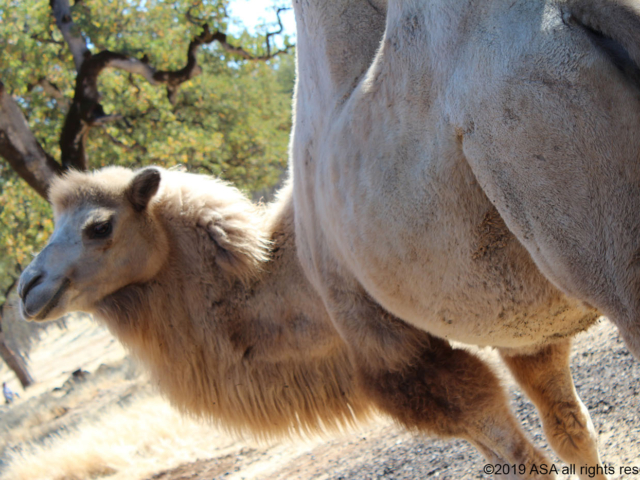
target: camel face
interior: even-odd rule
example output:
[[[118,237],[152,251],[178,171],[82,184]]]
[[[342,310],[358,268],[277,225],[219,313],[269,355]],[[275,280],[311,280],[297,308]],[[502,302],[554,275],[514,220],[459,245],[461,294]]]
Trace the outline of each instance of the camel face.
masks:
[[[158,188],[159,176],[150,181],[156,185],[150,190],[140,193],[141,185],[135,185],[135,178],[126,184],[121,180],[115,187],[114,195],[100,196],[91,196],[91,176],[86,180],[85,191],[76,198],[65,197],[63,192],[55,192],[56,186],[52,186],[56,228],[47,245],[38,255],[22,274],[18,288],[23,315],[27,320],[43,321],[57,318],[69,312],[78,311],[93,312],[97,302],[126,285],[144,281],[152,276],[162,264],[165,253],[163,235],[160,229],[155,225],[146,202],[143,207],[132,199],[134,194],[146,195],[147,203]],[[131,177],[130,172],[122,170],[124,177]],[[116,195],[118,188],[122,194]]]

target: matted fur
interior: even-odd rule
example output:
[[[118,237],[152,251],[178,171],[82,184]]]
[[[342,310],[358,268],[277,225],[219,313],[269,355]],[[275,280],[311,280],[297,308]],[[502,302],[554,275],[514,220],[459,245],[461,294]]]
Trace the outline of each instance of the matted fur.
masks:
[[[335,430],[368,416],[371,405],[356,388],[353,368],[345,346],[332,325],[319,297],[302,274],[295,252],[293,209],[290,192],[281,194],[280,200],[269,206],[254,206],[241,192],[220,180],[162,169],[159,190],[142,212],[128,213],[126,193],[137,172],[113,167],[90,173],[71,172],[53,183],[50,195],[57,217],[83,211],[82,218],[91,218],[91,211],[107,207],[126,208],[129,224],[113,228],[140,229],[133,220],[144,217],[143,229],[161,231],[168,244],[152,277],[117,288],[95,302],[94,314],[149,370],[160,391],[183,413],[205,418],[233,432],[265,438],[296,434],[314,434]],[[117,268],[118,258],[102,268]],[[113,242],[119,239],[116,229]]]

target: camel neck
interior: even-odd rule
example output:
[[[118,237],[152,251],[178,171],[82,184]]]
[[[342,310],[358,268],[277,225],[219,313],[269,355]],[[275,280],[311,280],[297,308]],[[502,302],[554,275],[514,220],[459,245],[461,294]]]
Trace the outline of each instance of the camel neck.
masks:
[[[290,197],[275,205],[266,224],[272,243],[271,257],[258,277],[249,285],[223,277],[209,255],[203,256],[209,238],[194,229],[189,239],[183,238],[169,255],[170,261],[156,278],[144,284],[128,286],[105,299],[97,313],[116,336],[149,370],[160,390],[179,410],[208,418],[233,431],[242,432],[250,431],[261,437],[288,435],[292,433],[336,429],[366,415],[369,407],[357,393],[346,348],[332,325],[320,299],[304,276],[296,256],[292,202]]]

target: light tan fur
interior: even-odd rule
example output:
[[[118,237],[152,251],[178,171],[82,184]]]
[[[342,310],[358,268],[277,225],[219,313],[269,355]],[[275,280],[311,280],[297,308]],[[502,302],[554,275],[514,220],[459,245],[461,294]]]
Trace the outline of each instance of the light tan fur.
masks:
[[[50,279],[60,285],[62,276],[71,283],[64,294],[41,321],[79,308],[95,314],[132,353],[149,369],[161,392],[184,413],[206,418],[235,432],[267,437],[335,430],[367,416],[371,406],[355,388],[353,370],[343,343],[334,330],[321,301],[304,276],[295,254],[292,201],[287,188],[276,203],[268,207],[252,205],[237,189],[214,179],[172,171],[162,171],[159,190],[140,214],[131,208],[126,193],[135,179],[133,172],[120,168],[108,168],[92,174],[72,172],[53,183],[50,194],[58,227],[51,241],[27,271],[46,271],[47,278],[29,290],[25,314]],[[86,238],[82,229],[97,216],[113,220],[113,235],[103,242]],[[75,256],[72,247],[82,243],[82,251]]]
[[[561,456],[599,464],[593,433],[570,383],[566,357],[555,371],[546,359],[545,348],[557,348],[603,313],[616,323],[633,355],[640,356],[640,170],[637,156],[640,149],[640,18],[637,1],[591,0],[394,0],[373,2],[366,0],[300,0],[293,2],[298,28],[298,68],[292,148],[292,162],[298,251],[303,268],[322,297],[336,327],[352,351],[355,365],[381,409],[393,413],[413,411],[413,423],[438,416],[426,400],[411,391],[429,392],[431,373],[412,376],[412,391],[393,390],[395,383],[428,364],[428,347],[417,346],[409,325],[443,339],[501,348],[507,358],[542,357],[529,363],[541,366],[534,377],[523,376],[518,366],[528,362],[508,362],[540,409],[551,443]],[[477,426],[454,434],[493,438],[493,442],[475,441],[488,458],[508,458],[511,446],[495,429],[492,415],[477,415]],[[554,377],[563,386],[539,396],[530,391],[546,383],[542,379]],[[561,439],[547,421],[556,413],[569,438]],[[423,429],[439,431],[426,420]],[[573,441],[578,453],[564,447]],[[563,401],[568,408],[549,407]],[[458,385],[453,391],[471,393]]]
[[[578,465],[601,465],[596,446],[596,433],[586,408],[577,396],[569,368],[570,343],[566,341],[547,346],[535,354],[510,356],[503,353],[503,358],[514,377],[539,410],[545,434],[551,445],[561,458],[569,464]],[[591,478],[605,478],[602,474]]]

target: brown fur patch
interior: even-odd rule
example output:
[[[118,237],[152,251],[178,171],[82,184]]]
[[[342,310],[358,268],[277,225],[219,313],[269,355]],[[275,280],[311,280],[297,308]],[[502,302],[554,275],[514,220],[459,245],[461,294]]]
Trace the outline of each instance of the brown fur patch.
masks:
[[[512,235],[495,207],[486,213],[483,219],[477,230],[478,242],[477,247],[472,256],[474,260],[484,258],[492,254],[498,250],[505,248],[512,237]]]
[[[159,171],[154,168],[147,168],[138,172],[126,189],[125,194],[135,211],[139,213],[145,210],[150,200],[157,192],[160,184],[161,176]]]

